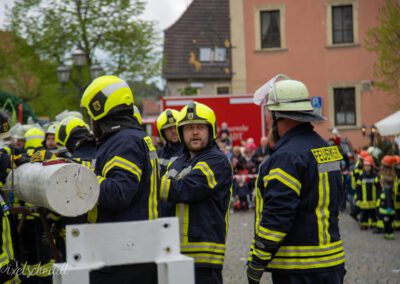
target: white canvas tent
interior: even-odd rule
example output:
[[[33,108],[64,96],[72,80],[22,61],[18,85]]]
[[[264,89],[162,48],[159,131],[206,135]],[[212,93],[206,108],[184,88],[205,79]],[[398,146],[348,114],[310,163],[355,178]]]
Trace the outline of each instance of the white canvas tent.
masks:
[[[376,123],[375,124],[380,135],[385,136],[396,135],[400,135],[400,111],[398,111],[383,119]]]

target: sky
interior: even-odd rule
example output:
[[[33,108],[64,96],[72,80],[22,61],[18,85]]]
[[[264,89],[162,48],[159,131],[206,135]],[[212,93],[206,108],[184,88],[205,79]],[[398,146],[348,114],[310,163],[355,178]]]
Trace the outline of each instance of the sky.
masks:
[[[157,31],[162,31],[170,26],[177,20],[190,4],[193,0],[147,0],[146,9],[142,17],[143,19],[155,21],[157,22],[157,26],[156,24]],[[11,7],[14,0],[0,0],[0,28],[4,28],[5,20],[5,16],[6,6]]]

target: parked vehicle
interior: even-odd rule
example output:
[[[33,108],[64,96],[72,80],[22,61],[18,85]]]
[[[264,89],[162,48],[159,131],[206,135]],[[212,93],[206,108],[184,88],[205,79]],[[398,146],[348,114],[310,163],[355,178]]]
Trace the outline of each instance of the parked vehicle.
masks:
[[[268,133],[265,113],[261,107],[254,104],[252,95],[215,95],[211,96],[196,96],[162,97],[162,110],[169,108],[179,110],[184,106],[191,102],[196,101],[207,105],[213,109],[217,117],[217,126],[220,127],[223,122],[227,122],[233,145],[240,145],[241,140],[245,140],[251,138],[258,142],[262,136]]]

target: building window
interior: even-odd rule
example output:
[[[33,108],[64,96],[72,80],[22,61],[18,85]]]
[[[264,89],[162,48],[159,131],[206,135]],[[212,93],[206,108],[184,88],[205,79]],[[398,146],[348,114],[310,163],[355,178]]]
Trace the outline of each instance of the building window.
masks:
[[[261,48],[281,48],[280,27],[280,10],[273,10],[271,11],[260,11],[261,41]]]
[[[333,88],[334,110],[334,117],[336,126],[354,126],[357,124],[356,111],[356,92],[355,87],[346,87],[342,88]]]
[[[199,60],[202,62],[211,62],[212,60],[212,52],[211,48],[200,48],[199,53]]]
[[[230,89],[229,86],[220,86],[218,87],[217,88],[217,93],[218,95],[223,94],[228,94],[230,93]]]
[[[214,61],[217,62],[222,62],[226,61],[226,48],[216,47],[214,51]]]
[[[324,0],[327,2],[326,9],[326,27],[327,39],[326,43],[328,48],[344,47],[358,45],[360,40],[359,37],[359,31],[358,17],[359,11],[358,4],[359,0]]]
[[[199,60],[202,62],[225,62],[226,60],[227,52],[226,48],[218,47],[213,48],[215,49],[209,48],[200,48],[199,51]]]
[[[332,6],[332,28],[333,44],[348,43],[353,43],[353,5],[344,5],[342,6]]]

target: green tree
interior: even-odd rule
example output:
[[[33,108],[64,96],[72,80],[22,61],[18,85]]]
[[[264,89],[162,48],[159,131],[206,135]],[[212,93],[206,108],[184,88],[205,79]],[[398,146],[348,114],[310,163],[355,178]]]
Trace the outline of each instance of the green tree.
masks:
[[[41,60],[36,54],[34,48],[28,44],[25,40],[18,37],[11,32],[0,31],[0,89],[21,99],[30,104],[37,114],[42,115],[49,115],[51,116],[60,112],[66,107],[71,108],[78,108],[76,101],[60,93],[60,87],[55,72],[56,65],[50,62]]]
[[[129,84],[134,94],[135,104],[140,108],[141,108],[143,100],[144,99],[149,99],[157,101],[158,100],[162,97],[163,93],[163,91],[158,88],[155,82],[148,83],[141,81],[137,81],[139,82],[129,82]]]
[[[121,76],[134,80],[145,80],[159,74],[160,66],[159,55],[157,51],[158,38],[154,29],[154,23],[139,19],[145,8],[145,0],[16,0],[11,12],[11,19],[9,27],[18,35],[24,38],[33,46],[40,58],[59,63],[70,60],[71,51],[78,47],[85,52],[89,65],[95,61],[95,57],[101,55],[101,63],[107,73]],[[88,81],[87,74],[83,81]]]
[[[366,45],[367,49],[377,54],[378,59],[374,67],[374,75],[378,78],[376,85],[383,90],[393,92],[399,99],[400,93],[400,2],[397,0],[388,0],[385,6],[380,9],[378,20],[380,24],[376,27],[372,27],[367,31],[366,40]]]

